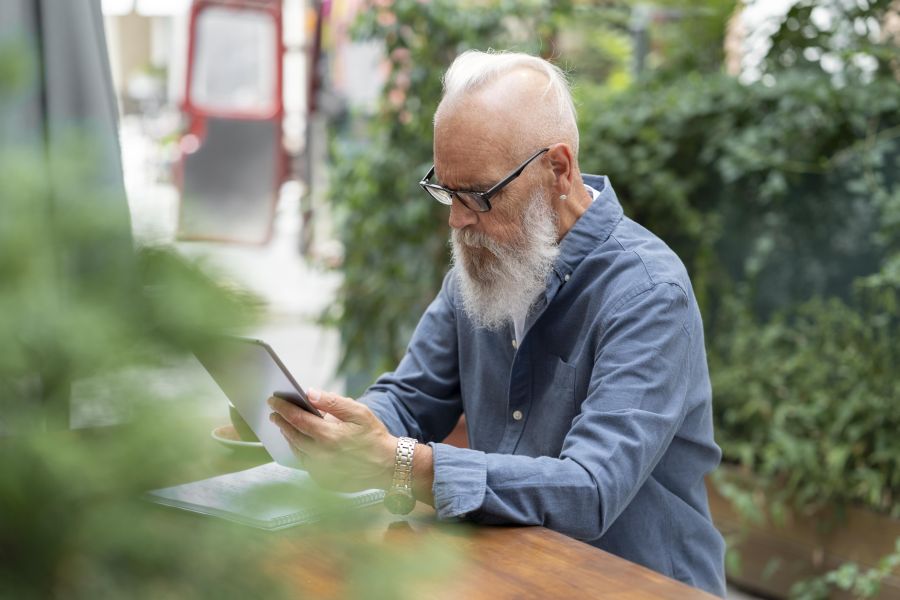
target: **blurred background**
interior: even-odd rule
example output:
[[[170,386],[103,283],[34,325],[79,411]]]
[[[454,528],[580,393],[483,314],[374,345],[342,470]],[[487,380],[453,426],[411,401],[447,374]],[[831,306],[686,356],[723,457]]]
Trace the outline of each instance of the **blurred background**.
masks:
[[[447,210],[428,199],[416,184],[431,165],[432,115],[440,96],[440,76],[456,55],[469,48],[523,50],[551,59],[570,75],[579,112],[582,171],[609,176],[628,215],[661,236],[685,261],[701,304],[713,385],[717,440],[724,450],[724,466],[708,481],[715,520],[729,542],[727,565],[733,592],[777,598],[900,598],[900,303],[900,0],[578,0],[510,2],[499,0],[103,0],[86,40],[105,37],[125,191],[129,218],[109,227],[140,248],[192,261],[221,289],[249,291],[256,316],[245,330],[272,343],[303,384],[355,395],[400,359],[418,318],[435,294],[449,263]],[[203,416],[227,419],[227,405],[212,381],[173,343],[174,353],[141,371],[150,396],[178,400],[190,385]],[[63,376],[68,427],[83,428],[122,420],[123,404],[108,400],[110,386],[75,370]],[[177,326],[208,319],[209,301],[188,312],[183,299],[205,298],[192,287],[174,302],[155,307],[163,333],[147,340],[171,342]],[[15,80],[26,57],[0,62],[0,83]],[[29,373],[37,359],[25,352],[6,372]],[[51,50],[44,48],[44,81],[52,82]],[[3,27],[0,43],[18,37],[18,29]],[[28,339],[36,329],[12,329],[17,339]]]

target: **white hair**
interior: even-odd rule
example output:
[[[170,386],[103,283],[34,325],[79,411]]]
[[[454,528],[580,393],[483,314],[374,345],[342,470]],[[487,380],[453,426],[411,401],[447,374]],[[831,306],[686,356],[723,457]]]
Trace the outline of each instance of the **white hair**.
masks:
[[[450,66],[443,77],[444,98],[456,96],[475,91],[502,76],[523,68],[534,70],[544,75],[547,79],[547,85],[542,95],[551,95],[553,104],[552,119],[556,122],[543,124],[547,131],[548,141],[563,136],[563,140],[571,145],[573,153],[577,156],[579,139],[576,111],[566,74],[557,66],[541,58],[522,53],[489,50],[488,52],[469,50],[459,55]]]

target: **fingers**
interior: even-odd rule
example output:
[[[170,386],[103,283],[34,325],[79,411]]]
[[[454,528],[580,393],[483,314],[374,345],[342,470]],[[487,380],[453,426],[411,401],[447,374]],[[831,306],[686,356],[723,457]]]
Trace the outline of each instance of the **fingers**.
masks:
[[[343,468],[343,463],[340,459],[340,455],[334,455],[323,451],[315,440],[297,430],[294,426],[277,413],[273,413],[269,416],[271,422],[279,427],[280,431],[290,446],[293,453],[299,461],[302,468],[320,485],[324,488],[336,491],[355,491],[362,488],[351,485],[347,487],[350,482],[346,480],[353,470]]]
[[[330,414],[341,420],[360,424],[364,423],[369,411],[366,406],[350,398],[339,396],[339,395],[312,389],[308,389],[308,397],[313,405],[320,410]]]
[[[324,424],[323,419],[315,416],[283,399],[275,397],[268,398],[268,403],[274,412],[282,417],[284,421],[296,429],[310,437],[317,438]]]
[[[291,446],[296,450],[305,455],[309,455],[315,451],[315,440],[297,430],[292,424],[287,421],[278,413],[272,413],[270,416],[270,421],[278,426],[282,434]]]
[[[347,437],[346,423],[333,417],[326,419],[320,418],[280,398],[274,397],[269,399],[269,404],[275,412],[287,426],[298,431],[319,444],[321,448],[336,448],[341,440]]]

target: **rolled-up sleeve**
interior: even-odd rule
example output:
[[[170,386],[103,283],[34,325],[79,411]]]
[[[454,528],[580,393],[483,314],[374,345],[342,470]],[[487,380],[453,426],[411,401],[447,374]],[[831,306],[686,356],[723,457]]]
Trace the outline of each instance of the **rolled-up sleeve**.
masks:
[[[452,270],[445,278],[441,289],[418,323],[405,355],[395,371],[382,375],[358,400],[370,407],[393,435],[413,437],[422,442],[439,441],[444,439],[456,424],[462,412],[460,394],[455,315],[449,288]]]

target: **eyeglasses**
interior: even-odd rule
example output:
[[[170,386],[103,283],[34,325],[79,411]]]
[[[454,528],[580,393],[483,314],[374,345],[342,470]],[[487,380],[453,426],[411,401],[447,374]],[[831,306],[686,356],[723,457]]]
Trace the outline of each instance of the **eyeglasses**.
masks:
[[[442,204],[451,205],[454,196],[459,199],[462,204],[472,211],[481,212],[486,212],[491,210],[490,198],[496,195],[506,186],[518,177],[532,161],[550,149],[542,148],[531,156],[513,171],[499,182],[486,191],[460,190],[449,189],[428,181],[433,177],[435,170],[433,165],[428,173],[419,183],[428,194]]]

